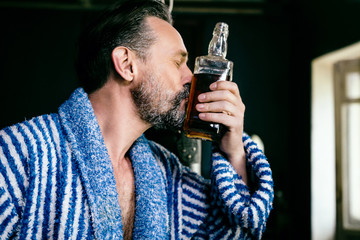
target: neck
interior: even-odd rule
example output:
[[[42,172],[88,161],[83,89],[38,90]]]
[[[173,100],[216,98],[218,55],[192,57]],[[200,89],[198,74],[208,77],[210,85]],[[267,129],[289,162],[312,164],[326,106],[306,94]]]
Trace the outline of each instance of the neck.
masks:
[[[89,98],[93,108],[101,130],[104,140],[106,146],[113,164],[125,159],[126,154],[136,139],[140,137],[150,126],[150,125],[141,120],[138,115],[131,96],[129,85],[121,85],[117,82],[115,80],[109,79],[105,85],[100,89],[89,95]]]

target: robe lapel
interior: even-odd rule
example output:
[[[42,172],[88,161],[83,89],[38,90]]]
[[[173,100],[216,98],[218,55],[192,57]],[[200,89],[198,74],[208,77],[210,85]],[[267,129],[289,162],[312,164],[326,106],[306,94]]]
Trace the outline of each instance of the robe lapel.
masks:
[[[80,172],[82,182],[84,186],[89,204],[96,238],[99,239],[122,239],[122,232],[121,213],[112,165],[99,126],[89,99],[83,89],[77,89],[72,95],[59,109],[60,118],[66,132],[68,141],[70,142],[71,148]]]
[[[133,239],[169,239],[168,213],[167,212],[167,198],[165,188],[165,182],[160,168],[150,149],[148,141],[143,135],[134,144],[129,153],[132,163],[135,175],[136,197],[135,221],[134,226]]]

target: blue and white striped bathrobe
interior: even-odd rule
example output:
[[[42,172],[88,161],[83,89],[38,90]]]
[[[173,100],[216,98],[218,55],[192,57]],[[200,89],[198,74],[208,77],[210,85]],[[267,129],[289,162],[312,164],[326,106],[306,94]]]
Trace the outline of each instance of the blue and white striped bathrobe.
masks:
[[[86,93],[81,89],[77,89],[72,95],[59,109],[59,114],[44,115],[4,129],[0,131],[0,235],[2,239],[122,239],[122,222],[117,190],[111,162],[97,121]],[[248,166],[258,177],[258,189],[252,194],[226,159],[220,153],[213,153],[212,181],[208,181],[193,173],[186,167],[182,166],[175,156],[159,145],[141,136],[132,146],[129,153],[134,168],[136,192],[136,203],[133,239],[212,239],[261,239],[272,206],[273,196],[273,182],[269,165],[265,157],[248,136],[244,135],[245,146],[247,154]]]

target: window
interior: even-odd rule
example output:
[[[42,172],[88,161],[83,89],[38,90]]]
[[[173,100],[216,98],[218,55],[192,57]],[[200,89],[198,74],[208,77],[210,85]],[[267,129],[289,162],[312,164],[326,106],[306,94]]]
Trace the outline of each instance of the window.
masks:
[[[335,119],[336,131],[335,135],[336,139],[336,166],[337,218],[337,239],[359,239],[360,235],[360,59],[356,60],[351,60],[341,61],[335,64],[335,78]]]

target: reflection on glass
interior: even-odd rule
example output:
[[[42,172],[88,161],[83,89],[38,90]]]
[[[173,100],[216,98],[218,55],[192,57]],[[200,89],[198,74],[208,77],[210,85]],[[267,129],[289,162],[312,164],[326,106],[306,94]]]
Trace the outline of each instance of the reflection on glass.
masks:
[[[348,174],[344,174],[344,183],[348,185],[343,187],[348,190],[345,193],[345,198],[348,205],[345,214],[346,214],[345,221],[349,228],[353,228],[360,223],[360,155],[360,103],[348,103],[343,110],[345,114],[343,115],[345,119],[343,119],[344,138],[343,138],[344,159],[346,162],[347,168],[346,166],[345,170]]]
[[[360,98],[360,73],[358,72],[350,72],[346,74],[346,85],[345,83],[346,88],[345,93],[347,98],[350,99],[356,99]]]

